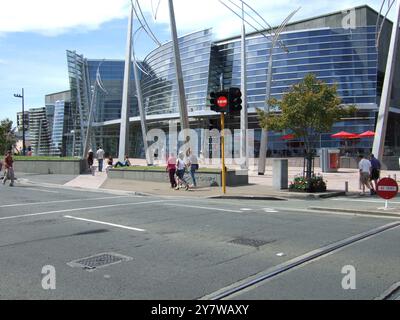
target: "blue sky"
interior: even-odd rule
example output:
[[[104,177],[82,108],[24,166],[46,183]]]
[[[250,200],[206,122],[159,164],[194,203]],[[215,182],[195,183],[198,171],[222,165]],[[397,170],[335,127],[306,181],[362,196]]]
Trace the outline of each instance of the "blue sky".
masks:
[[[9,118],[15,122],[17,112],[21,110],[21,100],[13,97],[13,93],[20,93],[23,86],[25,93],[25,109],[44,106],[44,95],[69,89],[66,59],[66,49],[74,50],[89,58],[97,58],[124,59],[129,1],[121,0],[34,0],[0,0],[0,119]],[[180,35],[205,28],[212,27],[216,38],[220,39],[240,33],[240,20],[226,9],[216,0],[174,0],[178,33]],[[279,23],[291,11],[301,6],[300,10],[292,20],[297,20],[335,11],[347,9],[358,5],[367,4],[379,12],[382,0],[340,0],[332,1],[318,0],[246,0],[254,8],[272,25]],[[139,1],[152,29],[162,43],[170,39],[167,0],[147,0]],[[143,33],[139,36],[135,50],[138,57],[143,59],[156,45]],[[389,17],[393,19],[393,11]]]

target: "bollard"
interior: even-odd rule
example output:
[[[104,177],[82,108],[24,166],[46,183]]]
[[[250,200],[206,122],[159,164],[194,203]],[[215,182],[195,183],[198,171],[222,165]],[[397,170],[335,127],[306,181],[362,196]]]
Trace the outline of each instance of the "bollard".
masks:
[[[345,181],[345,191],[347,194],[349,190],[348,187],[348,181]]]
[[[394,174],[394,180],[397,181],[397,176],[398,175]]]

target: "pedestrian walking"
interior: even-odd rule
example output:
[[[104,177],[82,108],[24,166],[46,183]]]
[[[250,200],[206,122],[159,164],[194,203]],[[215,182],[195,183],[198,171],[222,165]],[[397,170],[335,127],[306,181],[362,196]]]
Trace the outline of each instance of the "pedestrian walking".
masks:
[[[374,192],[376,193],[378,181],[380,178],[381,163],[380,162],[377,158],[374,157],[374,154],[371,154],[370,156],[371,170],[370,179],[372,185],[372,181],[373,181],[375,186],[375,190]]]
[[[173,153],[172,152],[167,160],[167,164],[166,171],[167,171],[169,175],[170,185],[171,183],[171,188],[175,188],[177,187],[177,183],[175,178],[176,168],[177,159]]]
[[[359,194],[361,195],[365,195],[365,188],[366,186],[369,190],[370,188],[370,193],[372,196],[375,192],[373,188],[372,183],[370,182],[371,162],[367,159],[365,155],[363,156],[360,155],[359,158],[360,159],[359,163],[360,181],[362,185],[362,193]]]
[[[13,161],[14,163],[11,153],[11,151],[7,151],[4,161],[5,172],[3,180],[3,182],[1,183],[5,184],[7,180],[11,180],[9,186],[14,186],[14,176]]]
[[[94,159],[94,154],[92,150],[91,149],[88,151],[87,162],[88,166],[90,171],[93,176],[95,175],[95,169],[93,165]]]
[[[96,153],[96,157],[98,161],[98,168],[99,172],[102,172],[103,166],[104,157],[105,151],[101,148],[103,147],[99,146]]]
[[[181,184],[185,185],[185,189],[187,190],[189,189],[189,185],[187,181],[184,178],[185,171],[186,169],[186,165],[184,159],[184,153],[182,152],[180,152],[176,164],[176,170],[177,168],[176,174],[178,178],[178,184],[175,189],[175,190],[179,190],[179,184]]]
[[[197,187],[197,185],[195,175],[196,172],[199,168],[199,162],[197,157],[190,149],[189,151],[188,162],[188,166],[190,170],[190,174],[193,182],[193,187]]]

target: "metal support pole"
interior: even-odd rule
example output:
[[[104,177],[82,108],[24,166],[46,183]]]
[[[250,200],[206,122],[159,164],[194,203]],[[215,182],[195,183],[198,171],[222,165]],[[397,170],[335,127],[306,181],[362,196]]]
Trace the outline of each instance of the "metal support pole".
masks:
[[[179,47],[176,27],[175,16],[174,12],[173,1],[169,0],[169,8],[170,20],[172,39],[172,44],[174,56],[174,60],[176,76],[177,88],[177,93],[178,103],[180,114],[180,120],[181,130],[189,129],[189,123],[187,107],[185,93],[180,56],[180,52]]]
[[[222,182],[221,180],[222,186],[222,190],[223,194],[226,194],[226,177],[225,158],[225,146],[224,135],[225,119],[224,114],[225,113],[221,112],[221,152],[222,168],[222,172],[221,170],[222,178],[221,176]]]
[[[24,103],[24,88],[22,88],[22,123],[23,139],[23,156],[27,155],[26,154],[25,136],[25,124]]]
[[[247,97],[247,88],[246,55],[246,39],[244,17],[244,4],[242,1],[242,26],[241,49],[241,80],[242,102],[242,106],[240,124],[240,153],[241,159],[245,159],[244,163],[242,163],[242,168],[247,169],[249,164],[248,158],[249,154],[248,149],[247,135],[248,123]]]
[[[76,138],[75,132],[74,130],[73,137],[73,142],[72,155],[74,158],[75,154],[75,150]]]
[[[389,51],[387,59],[386,70],[378,116],[377,123],[375,131],[376,132],[373,144],[373,151],[372,151],[376,158],[382,161],[384,150],[388,117],[391,99],[391,94],[393,81],[394,77],[397,53],[399,36],[400,8],[400,0],[398,0],[396,6],[396,16],[394,21],[393,26],[390,44]]]
[[[96,96],[97,90],[97,84],[95,84],[93,90],[93,92],[90,105],[89,116],[88,118],[87,129],[84,144],[82,159],[85,159],[87,155],[89,148],[89,140],[91,132],[90,133],[91,128],[91,124],[92,120],[93,110],[95,103]]]
[[[132,44],[132,38],[133,16],[133,5],[131,8],[128,25],[127,40],[126,48],[125,65],[124,73],[123,92],[121,114],[120,132],[119,147],[118,158],[120,162],[124,161],[125,156],[128,152],[129,148],[129,105],[130,107],[129,98],[129,86],[131,70]]]
[[[37,150],[36,155],[39,156],[40,154],[41,141],[42,129],[42,119],[39,119],[39,128],[38,139]]]
[[[268,140],[268,130],[262,129],[261,134],[261,138],[259,151],[258,174],[259,175],[264,175],[265,171],[266,157],[267,146]],[[270,51],[268,69],[267,81],[266,92],[266,108],[265,110],[268,117],[270,109],[269,103],[270,95],[272,80],[272,72],[273,56],[273,52],[274,44],[272,41]]]
[[[145,110],[143,102],[143,97],[141,88],[139,75],[138,68],[136,64],[136,60],[134,52],[134,44],[132,48],[133,56],[133,62],[134,74],[136,89],[137,98],[138,102],[138,106],[140,117],[142,136],[144,147],[145,157],[146,159],[147,165],[153,165],[152,158],[148,153],[147,130],[146,117]]]

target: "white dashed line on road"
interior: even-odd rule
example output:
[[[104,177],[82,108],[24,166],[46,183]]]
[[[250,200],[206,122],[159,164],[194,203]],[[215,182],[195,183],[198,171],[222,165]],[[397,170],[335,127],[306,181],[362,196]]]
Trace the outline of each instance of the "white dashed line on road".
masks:
[[[22,188],[25,190],[31,190],[39,192],[54,193],[60,193],[59,191],[47,190],[35,188],[25,187]]]
[[[105,225],[107,225],[119,228],[131,230],[136,231],[143,232],[147,231],[144,229],[136,228],[127,226],[110,223],[96,220],[87,219],[66,215],[65,218],[77,220],[94,223]]]
[[[99,200],[115,199],[120,198],[129,197],[131,196],[116,196],[112,197],[108,197],[92,198],[78,199],[62,200],[58,200],[43,202],[24,203],[16,204],[1,205],[0,208],[12,207],[23,206],[39,205],[50,204],[60,203],[88,201]]]
[[[52,211],[37,213],[20,215],[4,217],[0,217],[0,220],[5,220],[21,218],[28,217],[36,216],[45,215],[56,213],[64,213],[76,211],[81,211],[97,209],[101,209],[114,207],[131,206],[156,203],[165,202],[165,200],[158,200],[154,201],[141,202],[133,203],[129,203],[117,204],[100,206],[90,207],[84,207],[80,208],[68,209]]]
[[[215,211],[231,212],[236,213],[242,213],[242,211],[236,210],[226,209],[211,207],[195,206],[187,205],[172,203],[165,203],[164,205],[180,207],[184,207],[191,208],[208,210]]]

